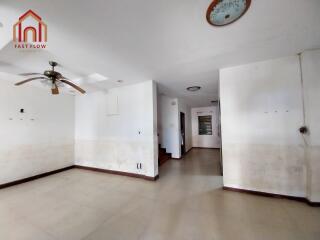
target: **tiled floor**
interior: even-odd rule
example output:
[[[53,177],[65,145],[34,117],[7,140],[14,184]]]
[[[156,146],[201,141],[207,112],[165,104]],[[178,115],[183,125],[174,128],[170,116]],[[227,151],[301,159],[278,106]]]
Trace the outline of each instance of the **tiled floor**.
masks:
[[[194,149],[182,160],[171,160],[163,165],[160,170],[160,179],[156,182],[152,182],[131,178],[75,169],[10,188],[0,190],[0,240],[44,240],[51,239],[70,240],[76,239],[97,240],[158,240],[162,239],[169,240],[223,240],[227,239],[248,240],[309,240],[320,239],[320,209],[310,207],[303,203],[279,199],[275,199],[225,191],[221,190],[222,180],[218,173],[218,162],[219,152],[215,150]]]

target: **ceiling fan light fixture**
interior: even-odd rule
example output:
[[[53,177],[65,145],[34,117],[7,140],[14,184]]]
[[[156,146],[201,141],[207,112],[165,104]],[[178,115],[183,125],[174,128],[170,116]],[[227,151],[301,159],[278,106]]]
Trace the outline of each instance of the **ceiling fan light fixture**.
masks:
[[[57,62],[50,61],[49,64],[52,68],[51,70],[45,70],[43,74],[35,73],[25,73],[20,75],[25,76],[39,75],[38,77],[34,77],[15,83],[16,87],[26,83],[36,80],[40,80],[45,84],[51,85],[50,86],[53,95],[58,95],[59,93],[59,87],[63,87],[66,85],[68,85],[74,89],[84,94],[87,92],[81,88],[62,75],[62,74],[56,71],[55,70],[55,66],[59,66]]]
[[[188,87],[186,90],[191,92],[195,92],[200,90],[202,88],[199,86],[190,86],[192,87]]]

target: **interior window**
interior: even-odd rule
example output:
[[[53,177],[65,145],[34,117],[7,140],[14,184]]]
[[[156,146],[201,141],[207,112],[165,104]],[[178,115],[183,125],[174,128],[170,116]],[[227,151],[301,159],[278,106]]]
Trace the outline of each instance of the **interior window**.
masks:
[[[198,123],[199,129],[199,135],[212,135],[212,116],[210,115],[206,116],[198,116],[198,120],[199,124]]]

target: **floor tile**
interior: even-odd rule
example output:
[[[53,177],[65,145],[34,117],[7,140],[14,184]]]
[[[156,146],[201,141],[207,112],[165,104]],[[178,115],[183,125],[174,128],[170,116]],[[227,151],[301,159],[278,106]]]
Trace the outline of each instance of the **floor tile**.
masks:
[[[220,176],[219,151],[208,149],[193,149],[182,160],[170,160],[160,167],[160,179],[155,182],[79,169],[73,169],[20,185],[0,190],[0,239],[26,240],[30,239],[89,240],[160,240],[164,239],[185,240],[251,240],[297,240],[320,240],[320,209],[311,207],[303,203],[281,199],[270,198],[222,190],[222,177]]]

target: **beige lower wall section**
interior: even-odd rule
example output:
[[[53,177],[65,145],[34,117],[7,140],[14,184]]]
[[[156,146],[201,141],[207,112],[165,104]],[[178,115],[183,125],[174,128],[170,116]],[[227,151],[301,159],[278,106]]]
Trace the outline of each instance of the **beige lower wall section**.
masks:
[[[151,142],[116,140],[77,140],[75,146],[75,164],[78,165],[97,168],[145,175],[148,176],[153,177],[158,174],[154,170],[154,141],[149,141]],[[137,169],[137,163],[142,163],[142,169]]]
[[[236,188],[291,196],[302,197],[306,197],[306,170],[304,160],[304,147],[294,146],[253,145],[243,145],[239,144],[233,145],[225,144],[223,150],[223,158],[228,160],[224,162],[224,186]]]
[[[320,151],[320,147],[318,146],[311,146],[307,148],[307,156],[306,156],[308,163],[307,161],[308,169],[308,191],[307,195],[308,199],[312,202],[320,202]]]
[[[1,171],[0,178],[0,184],[3,184],[30,177],[40,174],[56,170],[62,168],[74,165],[74,143],[60,145],[56,144],[41,144],[19,145],[10,146],[5,149],[0,149],[0,167]]]

